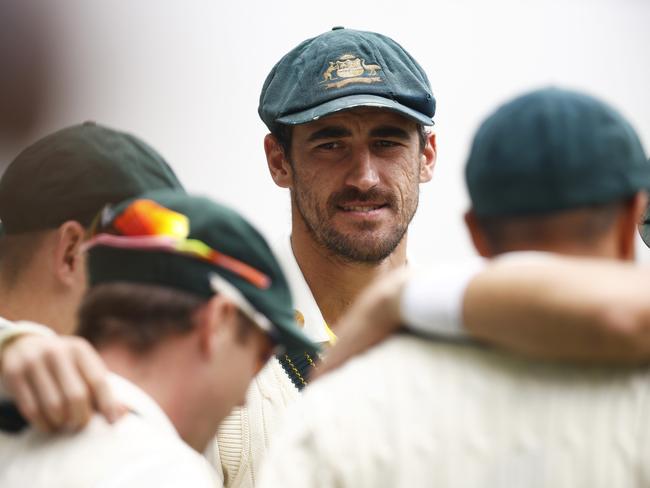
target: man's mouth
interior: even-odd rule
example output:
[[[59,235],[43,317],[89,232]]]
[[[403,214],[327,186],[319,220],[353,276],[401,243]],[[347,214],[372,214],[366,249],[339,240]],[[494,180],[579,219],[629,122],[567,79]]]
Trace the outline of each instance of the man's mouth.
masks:
[[[371,212],[388,206],[385,204],[365,204],[363,205],[341,205],[338,207],[347,212]]]
[[[388,203],[372,202],[347,202],[337,206],[339,214],[347,220],[366,223],[371,222],[378,222],[385,218],[390,206]]]

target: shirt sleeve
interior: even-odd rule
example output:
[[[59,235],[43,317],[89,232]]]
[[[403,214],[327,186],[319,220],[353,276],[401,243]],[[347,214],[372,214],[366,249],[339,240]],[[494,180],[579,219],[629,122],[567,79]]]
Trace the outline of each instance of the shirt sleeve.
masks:
[[[28,334],[34,334],[46,336],[51,336],[55,335],[55,332],[47,326],[27,321],[12,322],[5,320],[0,320],[0,354],[1,354],[4,346],[11,340],[21,335]]]

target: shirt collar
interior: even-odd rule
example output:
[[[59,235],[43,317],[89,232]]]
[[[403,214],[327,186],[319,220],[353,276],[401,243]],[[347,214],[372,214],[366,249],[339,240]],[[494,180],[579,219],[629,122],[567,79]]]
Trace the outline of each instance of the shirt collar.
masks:
[[[275,242],[274,249],[277,258],[286,276],[296,308],[296,317],[299,324],[308,338],[314,342],[319,343],[331,342],[333,338],[333,334],[327,325],[298,264],[292,249],[290,237],[285,236],[284,238]]]

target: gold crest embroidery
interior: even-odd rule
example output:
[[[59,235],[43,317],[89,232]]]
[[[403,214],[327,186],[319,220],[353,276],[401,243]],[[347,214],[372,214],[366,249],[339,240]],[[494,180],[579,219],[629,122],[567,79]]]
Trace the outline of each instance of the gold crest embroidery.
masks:
[[[381,77],[377,73],[383,68],[377,64],[367,64],[364,58],[350,54],[344,54],[335,61],[330,61],[328,67],[323,74],[323,82],[327,89],[334,88],[340,88],[353,83],[374,83],[383,81]]]
[[[305,319],[303,314],[298,310],[294,310],[294,316],[296,321],[300,328],[304,328],[305,324]]]

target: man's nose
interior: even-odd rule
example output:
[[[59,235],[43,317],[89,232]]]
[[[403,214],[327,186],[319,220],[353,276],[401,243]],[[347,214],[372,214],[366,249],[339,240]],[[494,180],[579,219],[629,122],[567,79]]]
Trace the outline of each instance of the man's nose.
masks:
[[[345,183],[349,186],[354,187],[361,191],[367,191],[375,187],[379,184],[379,175],[376,161],[368,147],[354,152],[351,156],[350,163],[350,168],[347,175]]]

